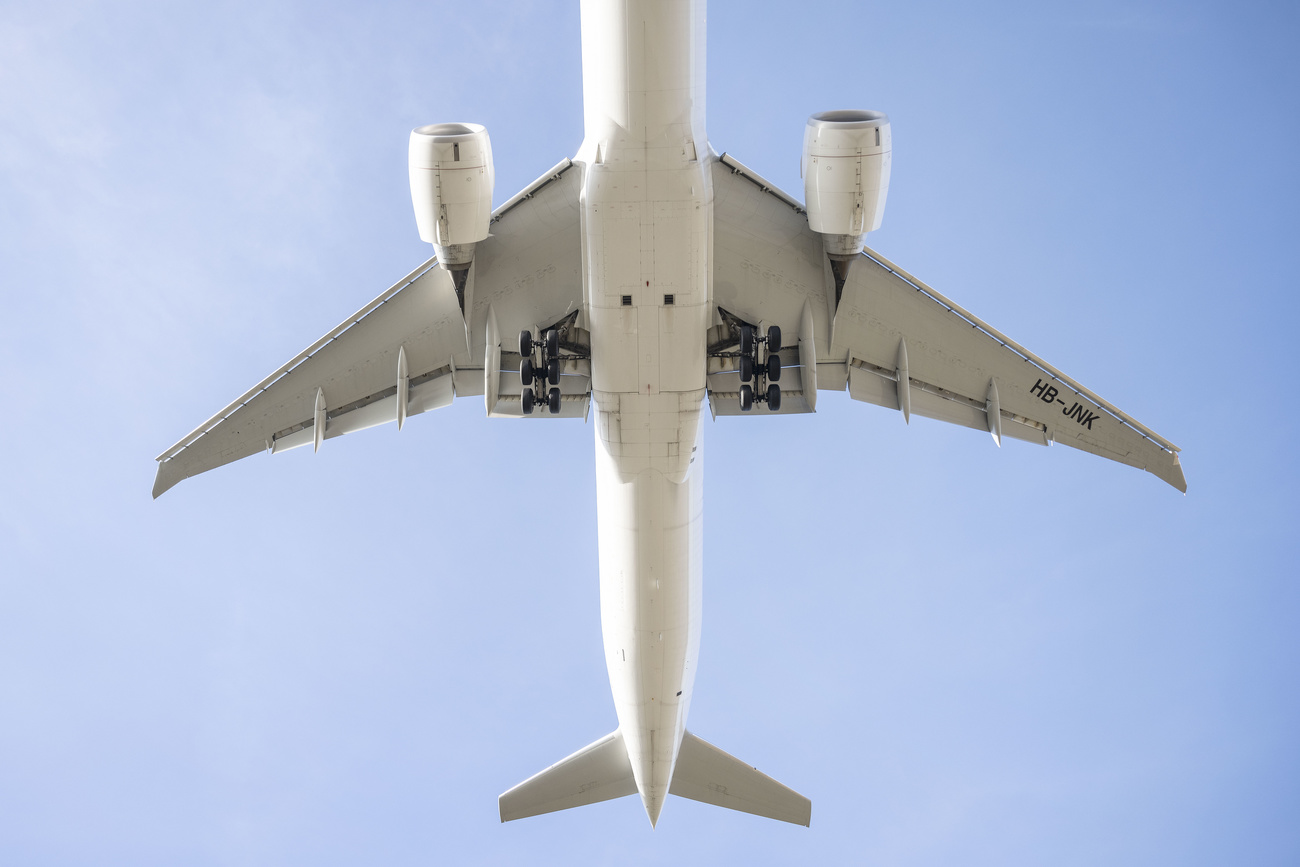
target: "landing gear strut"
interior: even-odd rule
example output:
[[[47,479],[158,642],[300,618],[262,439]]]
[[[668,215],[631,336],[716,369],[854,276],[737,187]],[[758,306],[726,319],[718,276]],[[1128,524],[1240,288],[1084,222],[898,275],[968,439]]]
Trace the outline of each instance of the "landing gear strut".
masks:
[[[561,392],[558,387],[560,378],[559,335],[557,330],[551,329],[545,332],[542,341],[534,342],[531,330],[521,331],[519,339],[522,410],[525,415],[530,415],[538,404],[544,403],[551,414],[560,413]],[[535,353],[540,356],[539,363],[534,362]]]
[[[739,393],[740,410],[750,412],[755,402],[767,402],[769,411],[778,412],[781,404],[780,386],[776,384],[780,380],[782,365],[781,358],[777,353],[781,348],[781,329],[774,325],[768,328],[765,337],[757,334],[752,326],[742,325],[740,333],[740,358],[739,371],[742,384]],[[762,364],[759,362],[760,346],[764,347]],[[765,389],[759,379],[767,382]]]

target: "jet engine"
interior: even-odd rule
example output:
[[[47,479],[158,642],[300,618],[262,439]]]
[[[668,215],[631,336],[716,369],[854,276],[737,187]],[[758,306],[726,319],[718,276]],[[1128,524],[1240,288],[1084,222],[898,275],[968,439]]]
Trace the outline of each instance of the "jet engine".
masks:
[[[888,190],[891,162],[891,138],[889,121],[885,113],[860,110],[842,110],[814,114],[809,118],[805,131],[801,169],[805,185],[805,198],[810,228],[823,235],[826,251],[833,261],[855,258],[862,251],[867,233],[880,227]]]
[[[491,218],[494,172],[489,136],[484,127],[477,124],[447,123],[422,126],[412,131],[409,146],[409,173],[414,210],[421,239],[433,244],[440,266],[451,272],[463,306],[463,288],[476,243],[488,237]]]

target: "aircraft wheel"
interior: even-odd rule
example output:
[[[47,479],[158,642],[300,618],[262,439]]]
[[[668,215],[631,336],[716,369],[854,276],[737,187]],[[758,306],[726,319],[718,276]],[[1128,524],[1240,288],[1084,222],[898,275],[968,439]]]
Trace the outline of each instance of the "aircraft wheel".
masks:
[[[740,351],[743,356],[752,356],[754,348],[754,334],[753,329],[749,326],[742,326],[740,334]]]
[[[768,386],[766,398],[770,412],[776,412],[780,410],[781,402],[781,396],[780,387],[774,383]]]
[[[532,355],[533,343],[531,331],[527,330],[520,331],[519,342],[519,350],[521,356],[526,358]]]
[[[780,326],[773,325],[768,328],[767,335],[767,348],[769,353],[778,352],[782,347],[781,340],[782,338]]]
[[[742,384],[739,393],[739,400],[741,410],[746,412],[752,409],[754,398],[753,388],[748,384]]]
[[[769,382],[774,382],[779,381],[781,373],[781,360],[779,356],[774,354],[769,354],[767,358],[766,370]]]
[[[559,350],[559,335],[556,329],[551,329],[546,332],[545,338],[546,354],[551,358],[558,356]]]
[[[534,370],[532,361],[530,357],[524,357],[521,362],[520,367],[520,377],[522,386],[526,388],[532,384],[534,377]]]
[[[548,361],[547,368],[547,378],[550,385],[558,385],[560,376],[560,362],[558,358],[553,357]]]
[[[740,378],[742,382],[749,382],[753,377],[753,361],[752,357],[747,355],[740,358]]]
[[[535,396],[532,388],[525,388],[522,393],[522,410],[525,415],[532,414],[535,402]]]
[[[551,388],[548,395],[548,408],[550,413],[554,415],[560,413],[561,393],[558,388]]]

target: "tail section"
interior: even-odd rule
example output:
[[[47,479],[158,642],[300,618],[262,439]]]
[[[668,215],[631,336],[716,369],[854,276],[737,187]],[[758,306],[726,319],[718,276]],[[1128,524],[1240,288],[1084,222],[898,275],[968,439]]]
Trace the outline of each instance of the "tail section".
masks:
[[[621,733],[616,730],[512,788],[499,797],[500,818],[503,822],[594,803],[636,793],[637,789],[627,751]]]
[[[810,800],[687,731],[683,737],[669,791],[674,795],[730,809],[804,826],[810,826],[811,806]]]
[[[670,794],[742,812],[805,826],[810,825],[811,807],[810,800],[694,735],[684,732],[668,790]],[[618,729],[500,795],[499,802],[501,822],[582,806],[638,793],[632,765],[622,733]],[[659,812],[646,806],[653,826]]]

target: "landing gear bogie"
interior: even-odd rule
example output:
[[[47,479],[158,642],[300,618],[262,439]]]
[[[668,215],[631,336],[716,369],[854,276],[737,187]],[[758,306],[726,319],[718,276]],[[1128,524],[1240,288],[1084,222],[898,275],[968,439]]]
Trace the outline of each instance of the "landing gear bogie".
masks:
[[[545,406],[549,413],[555,415],[561,412],[562,393],[559,387],[562,369],[562,359],[559,353],[560,339],[558,329],[549,329],[535,340],[530,329],[520,332],[519,342],[520,354],[521,408],[524,415],[530,415],[540,406]]]
[[[782,347],[781,327],[774,325],[768,327],[762,337],[752,325],[740,325],[738,373],[740,381],[739,398],[741,412],[747,412],[752,409],[755,402],[767,402],[769,411],[779,412],[781,404],[780,388],[776,383],[780,380],[782,371],[782,360],[777,353]]]

